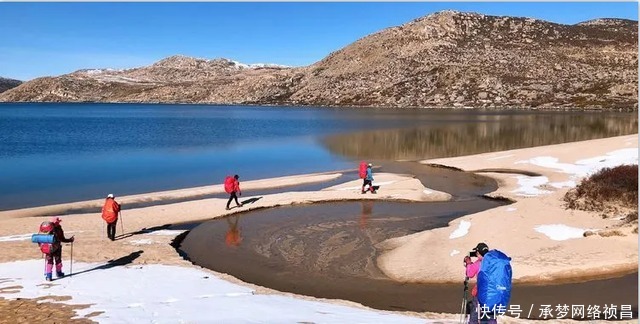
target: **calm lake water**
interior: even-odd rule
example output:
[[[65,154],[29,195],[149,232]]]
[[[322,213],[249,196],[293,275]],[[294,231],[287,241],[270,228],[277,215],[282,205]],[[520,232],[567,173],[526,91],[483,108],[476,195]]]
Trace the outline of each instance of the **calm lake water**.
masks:
[[[637,113],[589,113],[449,110],[345,109],[340,108],[122,104],[0,104],[0,210],[99,198],[111,193],[122,195],[190,187],[221,183],[226,174],[241,174],[241,181],[277,176],[351,168],[361,159],[393,160],[442,157],[637,133]]]

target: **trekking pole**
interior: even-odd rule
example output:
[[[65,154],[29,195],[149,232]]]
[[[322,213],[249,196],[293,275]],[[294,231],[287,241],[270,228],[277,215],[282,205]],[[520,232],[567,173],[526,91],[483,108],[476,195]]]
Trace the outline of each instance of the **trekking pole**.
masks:
[[[465,276],[464,287],[463,292],[463,296],[461,308],[460,323],[462,324],[465,322],[466,316],[467,297],[468,286],[468,282],[469,278]]]
[[[71,243],[71,248],[70,265],[70,276],[74,275],[73,274],[72,268],[73,264],[73,240]]]
[[[122,232],[121,236],[122,235],[126,234],[124,232],[123,220],[121,211],[119,212],[120,216],[121,228],[121,234]]]

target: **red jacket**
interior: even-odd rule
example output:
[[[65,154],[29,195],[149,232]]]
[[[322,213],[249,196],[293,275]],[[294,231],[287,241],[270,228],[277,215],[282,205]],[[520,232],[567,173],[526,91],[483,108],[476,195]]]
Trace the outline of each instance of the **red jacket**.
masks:
[[[120,205],[112,198],[107,198],[102,209],[102,218],[108,223],[112,223],[118,220],[118,214],[120,211]]]

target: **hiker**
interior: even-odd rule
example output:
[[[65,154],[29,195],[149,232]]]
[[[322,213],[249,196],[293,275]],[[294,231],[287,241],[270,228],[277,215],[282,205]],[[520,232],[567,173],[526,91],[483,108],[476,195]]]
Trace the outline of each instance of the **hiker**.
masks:
[[[229,247],[238,246],[239,246],[242,239],[240,235],[240,231],[238,226],[239,216],[235,215],[237,216],[231,216],[235,217],[235,221],[232,222],[230,217],[226,217],[229,227],[229,228],[225,235],[225,242]]]
[[[225,179],[225,189],[230,195],[229,199],[226,206],[226,210],[230,210],[230,203],[235,199],[236,204],[238,207],[242,207],[244,205],[241,203],[239,203],[237,195],[242,195],[238,179],[239,179],[239,177],[236,173],[232,179],[228,179],[230,178]]]
[[[464,261],[466,277],[471,278],[475,277],[480,270],[482,261],[484,256],[489,250],[487,244],[481,242],[477,244],[476,248],[473,248],[469,255],[465,256]],[[478,291],[478,286],[479,285],[475,284],[472,290],[472,306],[470,311],[469,324],[475,324],[480,323],[479,320]],[[472,262],[471,255],[477,258],[476,261]]]
[[[107,236],[111,241],[115,240],[116,229],[116,225],[118,220],[118,214],[121,210],[121,206],[116,202],[113,194],[109,194],[106,199],[104,204],[102,208],[102,218],[106,221],[107,225]]]
[[[51,231],[54,236],[54,243],[51,244],[50,248],[49,253],[45,253],[46,262],[45,271],[45,279],[48,281],[52,281],[52,272],[54,260],[55,258],[56,270],[56,275],[58,279],[64,277],[64,273],[62,271],[62,247],[61,242],[67,243],[74,242],[74,236],[67,239],[64,234],[64,232],[60,224],[61,220],[60,218],[55,216],[51,218],[51,222],[53,227]]]
[[[374,180],[372,174],[372,164],[368,163],[366,171],[366,176],[365,176],[363,184],[361,193],[364,194],[366,193],[365,188],[368,184],[369,185],[369,189],[374,195],[376,192],[373,186],[372,181]]]

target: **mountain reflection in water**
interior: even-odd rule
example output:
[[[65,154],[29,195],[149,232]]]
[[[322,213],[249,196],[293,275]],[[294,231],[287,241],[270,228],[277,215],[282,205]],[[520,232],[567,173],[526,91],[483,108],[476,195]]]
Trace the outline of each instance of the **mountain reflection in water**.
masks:
[[[625,135],[636,133],[638,128],[637,114],[613,114],[573,113],[571,114],[525,114],[467,115],[465,120],[443,124],[436,121],[424,121],[424,126],[397,129],[369,131],[329,136],[324,139],[325,146],[333,153],[356,159],[366,158],[371,159],[428,159],[467,155],[570,142]]]

